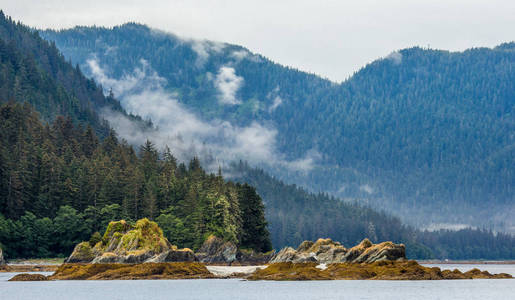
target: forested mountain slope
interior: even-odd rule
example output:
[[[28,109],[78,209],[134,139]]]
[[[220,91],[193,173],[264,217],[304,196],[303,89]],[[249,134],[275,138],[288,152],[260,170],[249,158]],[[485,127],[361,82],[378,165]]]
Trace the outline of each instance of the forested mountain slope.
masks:
[[[258,122],[272,126],[277,132],[275,142],[281,155],[290,160],[311,159],[312,165],[298,171],[270,164],[263,167],[291,183],[296,183],[315,191],[325,191],[350,201],[359,200],[378,208],[383,208],[418,226],[439,223],[464,224],[514,232],[515,200],[514,152],[515,148],[515,43],[507,43],[494,48],[477,48],[459,52],[414,48],[397,51],[364,67],[343,83],[337,84],[318,77],[276,64],[239,46],[213,42],[188,40],[140,25],[131,23],[109,29],[80,27],[61,31],[43,31],[42,35],[56,44],[66,57],[79,64],[91,76],[99,77],[90,66],[93,61],[111,78],[122,79],[145,63],[164,79],[166,89],[184,105],[207,120],[221,119],[242,126]]]
[[[50,121],[59,115],[69,116],[77,123],[91,125],[98,135],[103,136],[109,134],[109,125],[96,112],[106,107],[124,113],[118,101],[111,96],[105,96],[101,87],[97,85],[95,81],[84,76],[78,67],[73,67],[64,57],[54,45],[40,38],[38,34],[22,24],[18,23],[7,17],[0,10],[0,102],[13,101],[28,102],[36,108],[44,119]],[[132,117],[137,122],[138,118]]]
[[[248,183],[257,187],[257,191],[263,198],[266,209],[266,217],[268,221],[274,247],[293,246],[306,239],[316,239],[320,237],[330,237],[341,242],[345,245],[351,245],[360,240],[362,236],[366,236],[375,242],[389,240],[406,244],[407,256],[411,258],[424,259],[432,258],[445,259],[512,259],[515,255],[515,237],[509,234],[497,233],[488,230],[467,228],[455,231],[451,230],[422,231],[403,225],[399,219],[355,203],[346,203],[325,194],[314,194],[294,185],[288,185],[269,175],[262,170],[250,167],[247,163],[240,162],[231,165],[227,170],[234,180]]]

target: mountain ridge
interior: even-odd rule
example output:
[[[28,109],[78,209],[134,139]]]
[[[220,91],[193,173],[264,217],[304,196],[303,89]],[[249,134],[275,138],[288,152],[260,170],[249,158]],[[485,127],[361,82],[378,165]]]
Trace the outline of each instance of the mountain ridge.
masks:
[[[513,185],[514,177],[512,148],[515,142],[511,133],[515,131],[514,105],[515,59],[512,41],[492,48],[476,48],[454,52],[416,47],[399,50],[366,65],[347,80],[339,84],[274,63],[240,46],[213,42],[182,40],[174,35],[163,34],[156,38],[152,29],[143,25],[130,24],[107,28],[81,28],[79,35],[75,29],[41,32],[44,37],[55,42],[67,57],[87,68],[86,62],[93,57],[114,78],[120,78],[138,66],[140,59],[145,59],[158,75],[167,80],[165,90],[176,94],[180,103],[206,120],[219,119],[244,127],[254,122],[270,123],[276,131],[277,152],[288,160],[312,162],[307,173],[273,165],[263,166],[281,179],[308,187],[313,191],[327,191],[344,199],[359,200],[402,217],[406,221],[419,226],[448,221],[512,231],[515,227],[510,217],[515,214]],[[216,79],[227,69],[233,84],[232,104],[221,101],[222,91]],[[453,206],[462,206],[462,212],[455,212]],[[117,49],[124,54],[120,55],[108,49]]]

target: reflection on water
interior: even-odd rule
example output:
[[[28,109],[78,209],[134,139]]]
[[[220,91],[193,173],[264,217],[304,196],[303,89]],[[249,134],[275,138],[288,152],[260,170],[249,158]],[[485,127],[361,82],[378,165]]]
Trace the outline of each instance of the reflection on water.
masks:
[[[62,281],[40,282],[6,282],[16,273],[0,273],[0,299],[96,299],[210,299],[293,299],[297,300],[308,299],[413,299],[421,300],[430,299],[512,299],[515,294],[515,280],[511,279],[495,280],[456,280],[434,281],[359,281],[355,280],[341,281],[309,281],[283,282],[261,281],[254,282],[235,279],[175,280],[109,281]],[[436,265],[448,269],[457,268],[464,271],[477,267],[482,270],[487,270],[492,273],[515,271],[515,265]]]

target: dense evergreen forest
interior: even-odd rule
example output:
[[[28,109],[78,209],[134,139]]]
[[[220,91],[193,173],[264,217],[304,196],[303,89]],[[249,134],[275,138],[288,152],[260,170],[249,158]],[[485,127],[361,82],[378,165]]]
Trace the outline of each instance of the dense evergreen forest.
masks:
[[[288,185],[259,169],[251,167],[245,163],[232,164],[227,170],[236,181],[246,182],[257,187],[257,191],[263,198],[266,208],[266,219],[268,220],[273,244],[275,248],[298,245],[304,240],[309,239],[314,240],[320,237],[330,237],[346,246],[358,244],[364,236],[375,242],[389,240],[406,244],[408,258],[427,259],[431,258],[444,259],[515,259],[515,237],[509,234],[497,233],[483,229],[475,229],[469,228],[456,231],[449,230],[429,231],[421,231],[409,226],[403,225],[399,219],[356,203],[347,203],[326,194],[313,194],[295,185]]]
[[[15,22],[0,11],[0,101],[26,101],[36,108],[44,120],[51,121],[59,115],[69,116],[73,121],[85,125],[89,124],[99,136],[106,136],[109,132],[109,125],[96,112],[106,107],[125,114],[119,102],[110,95],[105,96],[101,86],[97,85],[94,80],[86,78],[80,70],[78,66],[74,67],[68,62],[55,46],[40,38],[38,34],[22,24]],[[149,126],[134,116],[130,116],[135,122],[140,122],[142,127]]]
[[[194,159],[187,165],[178,162],[166,148],[161,154],[149,140],[136,151],[124,141],[118,139],[113,131],[101,142],[90,126],[86,128],[74,126],[70,118],[59,117],[51,124],[42,124],[37,113],[27,104],[8,103],[0,107],[0,242],[8,257],[42,257],[69,254],[76,243],[88,239],[95,232],[103,232],[109,221],[121,219],[136,220],[145,217],[155,220],[162,228],[166,236],[173,244],[197,249],[209,235],[213,234],[235,243],[241,247],[266,252],[272,248],[261,199],[252,186],[224,181],[221,174],[207,174],[201,167],[198,159]]]
[[[53,41],[66,57],[77,63],[92,77],[87,61],[95,58],[110,77],[119,79],[139,68],[142,59],[165,80],[168,91],[178,95],[179,101],[206,119],[222,119],[244,126],[256,121],[274,125],[278,132],[277,143],[281,153],[290,159],[302,158],[311,151],[319,153],[314,169],[307,173],[296,173],[281,167],[264,166],[268,171],[289,182],[307,187],[313,191],[325,191],[350,201],[361,199],[375,208],[384,209],[417,226],[426,226],[432,223],[458,223],[509,231],[515,228],[514,184],[515,80],[515,43],[506,43],[494,48],[477,48],[459,52],[453,52],[415,47],[395,52],[364,67],[343,83],[337,84],[313,75],[279,65],[240,46],[206,41],[191,41],[137,24],[130,23],[112,28],[82,27],[59,31],[46,30],[41,33],[46,39]],[[220,104],[220,93],[214,78],[223,68],[231,68],[242,83],[235,95],[240,103],[235,105]]]

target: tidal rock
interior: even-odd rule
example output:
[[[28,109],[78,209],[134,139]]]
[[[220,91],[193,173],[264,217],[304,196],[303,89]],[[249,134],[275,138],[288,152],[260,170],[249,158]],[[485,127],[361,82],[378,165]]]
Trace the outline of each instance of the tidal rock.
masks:
[[[378,261],[392,261],[401,259],[405,259],[405,246],[402,244],[395,244],[391,242],[385,242],[378,244],[374,244],[365,238],[360,244],[349,249],[347,249],[341,244],[330,239],[320,239],[315,242],[309,241],[305,241],[295,250],[289,246],[283,249],[269,262],[273,263],[286,262],[300,263],[307,262],[316,262],[326,264],[347,262],[354,263],[370,263]]]
[[[89,242],[83,242],[76,245],[72,253],[65,261],[67,263],[88,263],[94,260],[98,253],[95,252],[91,246]]]
[[[8,280],[11,281],[46,281],[50,280],[45,276],[40,274],[33,274],[21,273],[23,274],[18,274],[10,279]]]
[[[191,249],[187,248],[183,248],[185,249],[173,249],[162,253],[146,261],[149,262],[157,263],[168,262],[193,262],[197,261],[197,259],[194,253]]]
[[[395,244],[391,242],[385,242],[368,247],[356,258],[351,262],[358,263],[369,263],[381,261],[392,261],[405,259],[405,246],[402,244]]]
[[[260,253],[253,250],[251,250],[239,249],[236,256],[237,262],[241,265],[261,265],[266,264],[274,257],[275,253],[275,251],[271,251],[266,253]]]
[[[197,259],[201,262],[206,263],[231,263],[236,261],[237,257],[236,257],[238,250],[235,244],[212,235],[206,239],[206,240],[196,254]]]
[[[70,263],[99,263],[103,264],[112,263],[124,263],[137,264],[147,262],[190,261],[194,261],[194,255],[192,251],[188,249],[178,249],[165,238],[162,231],[156,223],[145,219],[140,219],[135,225],[131,225],[123,220],[116,222],[111,222],[101,240],[93,246],[88,242],[83,242],[77,245],[72,253],[65,262]]]
[[[315,253],[309,252],[299,252],[294,249],[290,247],[286,247],[276,254],[274,258],[270,261],[271,263],[284,262],[302,263],[313,262],[317,262],[317,261]]]

